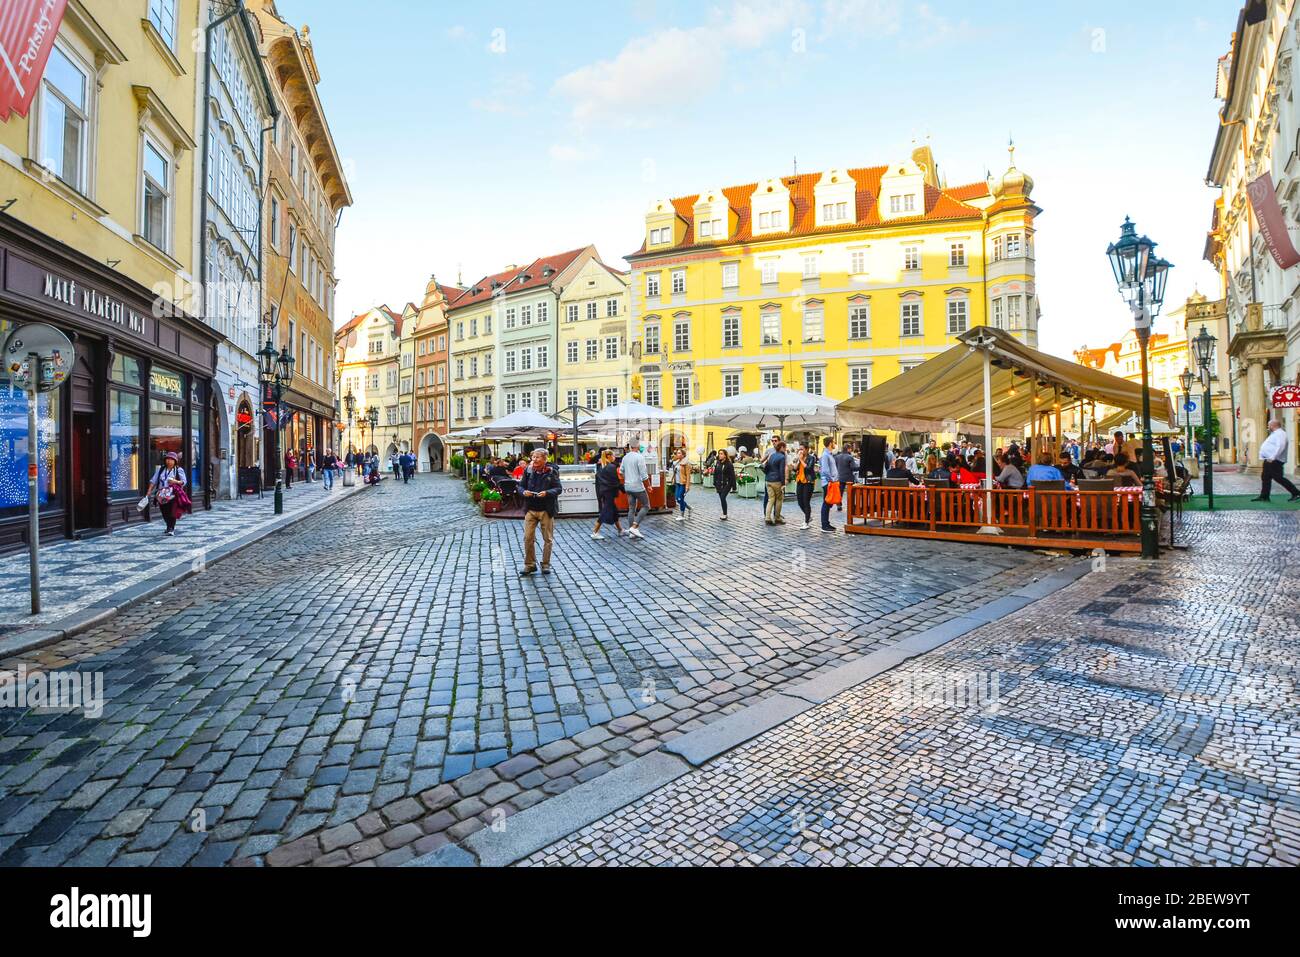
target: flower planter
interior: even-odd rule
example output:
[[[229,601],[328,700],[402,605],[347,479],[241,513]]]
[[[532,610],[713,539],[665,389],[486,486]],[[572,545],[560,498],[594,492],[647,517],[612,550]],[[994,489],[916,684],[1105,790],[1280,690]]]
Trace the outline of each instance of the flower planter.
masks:
[[[711,473],[703,476],[703,487],[708,488],[715,488],[715,475]]]
[[[483,515],[493,514],[501,511],[504,503],[500,500],[482,500],[481,505]]]

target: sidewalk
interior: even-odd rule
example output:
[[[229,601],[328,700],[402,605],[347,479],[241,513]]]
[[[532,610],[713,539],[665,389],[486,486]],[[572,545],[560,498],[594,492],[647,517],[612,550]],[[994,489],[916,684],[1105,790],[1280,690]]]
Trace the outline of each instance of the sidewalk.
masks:
[[[42,613],[30,616],[29,556],[25,550],[0,557],[0,657],[19,653],[75,633],[103,620],[275,531],[299,521],[364,489],[361,484],[345,489],[340,478],[332,492],[326,492],[321,482],[297,483],[284,493],[284,513],[274,516],[274,495],[215,502],[211,511],[199,509],[181,519],[175,537],[164,537],[161,518],[82,541],[61,541],[41,547]]]
[[[414,862],[425,865],[937,865],[1295,865],[1300,862],[1300,743],[1293,732],[1297,700],[1293,675],[1300,653],[1292,596],[1300,583],[1287,555],[1300,543],[1300,516],[1242,512],[1190,517],[1194,548],[1153,566],[1136,559],[1108,560],[1067,588],[1045,581],[1033,606],[984,616],[984,625],[933,635],[929,652],[906,661],[831,696],[791,689],[785,714],[756,715],[771,729],[742,744],[708,740],[708,729],[691,733],[603,779],[517,815],[504,824]]]

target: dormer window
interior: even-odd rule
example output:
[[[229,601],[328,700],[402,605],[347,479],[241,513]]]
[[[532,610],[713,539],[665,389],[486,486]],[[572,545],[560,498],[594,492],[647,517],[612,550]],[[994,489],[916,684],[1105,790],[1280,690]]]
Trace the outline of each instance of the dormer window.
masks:
[[[823,205],[823,221],[829,223],[834,223],[847,221],[848,217],[848,205],[846,201],[832,204],[828,203]]]
[[[671,227],[663,227],[650,230],[650,245],[663,245],[671,242],[672,232]]]
[[[814,196],[818,227],[837,226],[856,221],[857,182],[843,169],[832,169],[822,174],[815,187]]]

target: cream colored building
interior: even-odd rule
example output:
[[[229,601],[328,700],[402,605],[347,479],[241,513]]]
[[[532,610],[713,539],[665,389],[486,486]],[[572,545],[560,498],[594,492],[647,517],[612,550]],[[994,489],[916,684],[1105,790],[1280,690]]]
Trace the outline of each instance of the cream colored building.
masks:
[[[374,451],[386,457],[398,447],[392,436],[398,431],[399,419],[403,317],[386,306],[380,306],[354,317],[335,333],[335,353],[339,369],[341,401],[350,393],[353,397],[355,407],[354,420],[349,428],[346,419],[346,405],[343,411],[345,430],[342,446],[345,452],[350,447],[360,451]],[[367,421],[363,430],[361,424],[372,407],[378,411],[378,426],[373,430]]]
[[[508,283],[518,275],[519,266],[512,266],[502,272],[484,277],[464,291],[446,310],[450,334],[449,375],[450,379],[451,421],[450,427],[453,432],[484,425],[498,417],[496,402],[496,298]]]
[[[565,287],[559,298],[559,329],[558,410],[576,406],[596,411],[633,399],[641,400],[639,382],[634,382],[629,318],[629,274],[621,273],[595,258],[585,263],[577,274]]]

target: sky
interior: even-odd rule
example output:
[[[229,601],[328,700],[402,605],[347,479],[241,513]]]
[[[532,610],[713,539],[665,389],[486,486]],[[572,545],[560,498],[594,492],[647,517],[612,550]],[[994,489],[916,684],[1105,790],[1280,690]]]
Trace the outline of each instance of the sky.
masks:
[[[336,254],[338,323],[376,304],[419,303],[430,275],[454,284],[592,242],[613,266],[639,247],[650,202],[791,173],[892,163],[927,141],[950,185],[1004,173],[1013,137],[1016,165],[1035,179],[1041,346],[1058,354],[1117,341],[1132,320],[1115,287],[1104,252],[1129,214],[1171,263],[1167,309],[1198,289],[1216,298],[1217,277],[1201,257],[1216,192],[1204,184],[1217,123],[1214,72],[1236,25],[1237,5],[1226,0],[1167,0],[1163,2],[986,0],[978,4],[940,0],[731,0],[715,3],[633,0],[594,3],[418,0],[277,0],[283,18],[309,27],[322,78],[320,93],[353,192],[354,206],[343,213]]]

